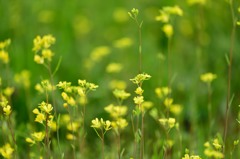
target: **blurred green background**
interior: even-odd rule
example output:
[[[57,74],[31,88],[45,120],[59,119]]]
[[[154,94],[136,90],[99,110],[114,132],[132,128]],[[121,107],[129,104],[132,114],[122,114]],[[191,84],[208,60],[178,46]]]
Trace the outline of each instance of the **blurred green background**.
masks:
[[[142,32],[142,70],[153,77],[143,85],[145,99],[154,103],[154,107],[160,107],[159,102],[154,92],[156,87],[167,86],[168,82],[168,44],[167,39],[162,31],[162,24],[154,19],[162,7],[178,5],[182,8],[184,13],[182,17],[175,17],[172,23],[174,27],[174,34],[170,44],[170,57],[173,97],[175,102],[183,105],[183,112],[178,118],[183,136],[183,147],[192,149],[201,154],[203,150],[203,144],[207,139],[206,125],[208,121],[207,113],[207,87],[199,78],[202,73],[211,72],[217,74],[217,78],[212,85],[213,92],[212,100],[214,123],[213,136],[218,132],[223,133],[227,88],[227,67],[226,56],[229,52],[232,23],[231,15],[228,3],[224,0],[218,1],[207,1],[205,5],[190,5],[184,0],[180,1],[174,0],[108,0],[102,1],[58,0],[0,0],[0,15],[1,19],[0,30],[0,41],[10,38],[12,42],[9,48],[10,63],[9,67],[12,76],[24,69],[31,71],[31,109],[35,108],[41,99],[33,88],[35,84],[48,77],[48,73],[45,68],[33,62],[33,39],[38,35],[52,34],[57,39],[53,49],[55,55],[51,65],[54,69],[62,56],[62,62],[54,79],[56,83],[64,80],[77,84],[77,79],[85,79],[100,85],[96,92],[91,93],[87,111],[86,124],[96,117],[108,117],[103,108],[109,104],[115,102],[110,85],[112,80],[120,80],[125,81],[127,85],[126,90],[133,95],[125,103],[130,107],[128,119],[134,106],[133,99],[135,86],[128,80],[138,74],[138,33],[137,26],[127,13],[133,8],[139,8],[139,19],[143,21]],[[235,36],[233,55],[232,80],[231,94],[235,95],[231,106],[229,122],[229,144],[235,139],[239,138],[239,125],[236,121],[238,115],[240,100],[240,67],[239,63],[240,59],[240,34],[238,26]],[[13,98],[13,109],[16,113],[17,124],[24,125],[29,121],[29,117],[25,114],[27,110],[23,91],[19,87]],[[152,144],[157,137],[158,123],[146,114],[146,135],[149,139],[145,144]],[[93,61],[91,57],[95,49],[102,46],[107,47],[107,54]],[[107,66],[112,63],[121,63],[122,70],[113,73],[106,71]],[[88,143],[92,143],[98,138],[89,126]],[[240,5],[239,1],[234,1],[235,16],[240,18],[240,13],[236,10]],[[4,76],[5,65],[0,64],[0,75]],[[130,124],[124,137],[133,137],[125,135],[131,132]],[[127,37],[122,43],[117,40]],[[61,107],[61,101],[58,106]]]

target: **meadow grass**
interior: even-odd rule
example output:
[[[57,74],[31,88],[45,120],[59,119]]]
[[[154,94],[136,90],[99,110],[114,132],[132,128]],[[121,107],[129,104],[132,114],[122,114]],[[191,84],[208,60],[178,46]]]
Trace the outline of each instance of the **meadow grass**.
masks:
[[[165,1],[133,1],[129,2],[119,1],[107,1],[108,5],[98,2],[63,1],[61,5],[54,0],[44,2],[30,1],[18,2],[0,1],[0,15],[2,15],[2,24],[0,28],[0,121],[1,127],[0,136],[0,154],[2,158],[72,158],[137,159],[179,158],[186,159],[215,158],[240,158],[239,137],[240,132],[239,69],[238,63],[240,56],[238,52],[239,46],[240,4],[237,0],[227,0],[216,3],[207,0]]]

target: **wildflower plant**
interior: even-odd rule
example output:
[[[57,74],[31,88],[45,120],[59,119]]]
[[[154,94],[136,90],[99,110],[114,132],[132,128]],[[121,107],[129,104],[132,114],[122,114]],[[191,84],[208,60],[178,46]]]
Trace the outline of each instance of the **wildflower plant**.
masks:
[[[88,103],[88,99],[87,96],[90,91],[94,91],[99,87],[96,84],[88,82],[85,80],[78,79],[78,84],[77,86],[73,86],[70,82],[64,81],[60,81],[56,86],[60,89],[62,90],[61,96],[64,101],[63,105],[66,109],[70,117],[70,121],[67,125],[67,128],[70,132],[66,135],[67,139],[74,141],[72,146],[74,150],[74,157],[75,155],[75,146],[78,141],[80,149],[83,149],[84,145],[85,135],[86,137],[85,126],[85,122],[86,104]]]
[[[208,98],[208,116],[209,120],[208,118],[209,122],[209,133],[211,133],[212,121],[212,86],[211,88],[212,81],[216,79],[217,77],[217,75],[209,72],[207,73],[205,73],[200,76],[201,81],[207,84]]]
[[[97,135],[100,139],[102,143],[102,159],[104,159],[104,137],[107,131],[108,131],[112,129],[111,122],[108,120],[104,121],[101,117],[100,121],[98,118],[96,118],[92,120],[92,124],[91,126],[95,131]]]
[[[1,60],[4,64],[8,64],[9,62],[9,55],[6,49],[7,49],[7,47],[11,44],[11,40],[9,39],[6,40],[1,42],[0,43],[0,62]]]
[[[135,149],[137,149],[137,144],[140,140],[140,158],[143,158],[144,152],[144,114],[145,114],[143,106],[144,98],[143,94],[144,90],[142,89],[142,85],[145,80],[148,80],[152,77],[148,74],[144,73],[140,74],[138,74],[138,75],[131,79],[130,79],[133,83],[137,85],[137,87],[135,91],[136,95],[133,99],[136,106],[135,110],[133,111],[132,122],[133,129],[135,138]],[[136,122],[136,126],[134,126],[133,121],[133,117],[136,116],[137,118]],[[141,113],[141,129],[139,129],[139,117]]]
[[[121,131],[127,127],[128,123],[126,119],[123,117],[127,114],[128,108],[128,107],[122,104],[124,100],[128,98],[130,95],[130,93],[128,93],[124,90],[115,89],[113,92],[113,93],[117,100],[117,105],[111,104],[105,107],[104,110],[109,113],[112,118],[111,124],[113,129],[115,133],[117,138],[118,156],[119,159],[122,157],[121,148]]]

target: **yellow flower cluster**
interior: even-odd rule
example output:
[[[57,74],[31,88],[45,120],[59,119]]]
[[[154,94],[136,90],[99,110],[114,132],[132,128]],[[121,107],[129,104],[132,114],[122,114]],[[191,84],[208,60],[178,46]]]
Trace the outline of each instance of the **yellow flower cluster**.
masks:
[[[32,138],[28,137],[24,140],[31,145],[33,145],[37,143],[42,141],[44,139],[45,135],[45,133],[43,132],[35,132],[31,134],[31,137]]]
[[[41,83],[36,84],[35,87],[35,91],[36,89],[39,93],[43,93],[52,91],[56,89],[55,86],[51,85],[49,81],[50,80],[42,80]]]
[[[15,82],[19,84],[22,84],[25,89],[26,87],[26,89],[30,87],[30,75],[31,75],[30,71],[26,70],[24,70],[19,73],[15,74],[14,79]]]
[[[128,109],[127,106],[122,105],[123,100],[127,99],[130,95],[130,93],[128,93],[124,90],[115,89],[113,92],[114,95],[117,99],[119,105],[115,105],[111,104],[107,106],[104,108],[106,112],[108,112],[113,119],[111,122],[112,124],[112,126],[116,132],[119,132],[119,130],[124,129],[128,124],[127,120],[123,118],[127,113]]]
[[[166,6],[168,7],[163,7],[163,9],[159,10],[160,14],[161,15],[156,16],[156,20],[161,22],[165,24],[164,25],[162,29],[164,33],[165,33],[168,38],[171,38],[173,34],[173,28],[171,24],[170,23],[170,19],[171,15],[175,15],[182,16],[183,14],[183,13],[182,9],[178,6],[172,6],[174,7]]]
[[[8,142],[7,144],[6,144],[1,147],[0,148],[0,153],[3,157],[7,159],[11,159],[13,154],[14,150]]]
[[[111,53],[111,48],[107,46],[99,46],[95,48],[90,52],[90,55],[89,60],[88,58],[85,62],[85,67],[89,69],[91,69],[94,65],[97,62],[101,61],[103,58]]]
[[[175,126],[176,124],[176,119],[174,118],[160,118],[159,120],[160,124],[166,128],[168,130],[169,130]]]
[[[9,116],[10,115],[12,111],[11,107],[8,103],[7,97],[9,98],[12,94],[14,90],[13,88],[7,87],[7,88],[3,90],[3,95],[1,92],[0,95],[0,106],[2,107],[3,113],[7,116]]]
[[[133,40],[132,39],[128,37],[124,37],[124,38],[119,39],[115,41],[114,40],[113,46],[120,49],[121,48],[125,48],[129,47],[133,44]]]
[[[183,158],[182,156],[182,159],[200,159],[202,158],[197,155],[193,155],[185,154]]]
[[[143,81],[148,80],[152,77],[151,76],[145,73],[141,73],[143,74],[139,74],[132,79],[130,79],[133,83],[139,85],[137,86],[141,86]]]
[[[159,87],[155,89],[155,94],[156,92],[157,97],[161,99],[167,96],[171,93],[171,89],[168,87]]]
[[[163,105],[172,113],[176,115],[179,115],[182,111],[182,106],[179,104],[174,104],[174,102],[173,98],[168,97],[171,92],[171,89],[167,87],[159,87],[155,89],[155,92],[158,98],[159,98],[163,101]]]
[[[108,112],[113,119],[113,121],[111,121],[112,125],[113,128],[118,131],[120,129],[124,129],[128,124],[127,120],[122,117],[125,116],[127,114],[127,110],[128,110],[127,106],[118,106],[111,104],[109,105],[108,106],[104,108],[106,112]]]
[[[122,90],[126,89],[127,85],[125,81],[121,80],[111,80],[109,84],[109,87],[112,89],[122,89]]]
[[[200,76],[201,81],[209,84],[215,79],[217,78],[217,75],[209,72],[210,73],[205,73]]]
[[[117,73],[121,71],[123,67],[122,64],[118,63],[112,63],[108,64],[108,66],[106,68],[106,72],[109,73]]]
[[[85,105],[87,102],[86,95],[91,91],[95,91],[98,87],[99,86],[93,83],[88,82],[85,80],[80,80],[79,78],[78,82],[78,86],[71,86],[71,82],[61,81],[57,84],[57,86],[58,88],[63,90],[63,92],[61,94],[62,97],[65,102],[63,105],[64,107],[68,107],[68,105],[72,106],[76,106],[78,103],[82,105]]]
[[[49,63],[52,59],[53,54],[54,55],[52,51],[53,50],[50,50],[51,45],[55,43],[56,40],[55,39],[52,35],[45,35],[42,37],[38,36],[34,39],[33,43],[34,43],[33,51],[35,52],[34,61],[39,64],[44,64],[45,61],[44,61],[46,58]],[[39,55],[38,52],[41,52]]]
[[[11,40],[9,39],[6,40],[2,42],[0,42],[0,61],[1,61],[5,64],[9,63],[9,56],[7,51],[6,50],[7,47],[11,44]]]
[[[204,153],[207,157],[215,159],[219,159],[224,158],[224,154],[222,152],[223,145],[220,142],[218,138],[214,138],[212,142],[209,142],[209,141],[204,144],[205,148]]]
[[[125,90],[119,89],[115,89],[113,92],[114,96],[120,101],[122,101],[120,103],[124,100],[128,98],[131,94],[126,92]]]
[[[112,127],[111,126],[111,122],[108,120],[104,121],[101,117],[100,121],[98,118],[94,118],[96,119],[92,120],[92,124],[91,127],[95,129],[99,129],[106,132],[107,131],[111,129]]]
[[[47,127],[48,126],[51,128],[52,127],[53,119],[54,118],[52,114],[51,116],[51,112],[53,109],[52,105],[48,103],[45,103],[44,101],[40,103],[37,109],[36,107],[33,111],[34,114],[36,114],[35,122],[38,122],[44,125],[45,125],[45,121],[47,123]]]

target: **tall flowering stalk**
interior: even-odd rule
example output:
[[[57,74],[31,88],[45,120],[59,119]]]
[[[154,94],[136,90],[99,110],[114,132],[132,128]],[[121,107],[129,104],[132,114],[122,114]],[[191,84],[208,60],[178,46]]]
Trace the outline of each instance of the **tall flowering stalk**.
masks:
[[[112,118],[111,124],[115,133],[116,133],[117,139],[117,143],[118,159],[119,159],[122,157],[121,148],[121,134],[122,130],[126,128],[128,124],[127,120],[123,117],[127,114],[128,108],[122,104],[124,100],[128,98],[131,95],[123,90],[119,90],[117,89],[113,91],[114,96],[117,98],[117,105],[110,104],[104,108],[106,112],[108,112]]]
[[[135,128],[133,123],[133,129],[135,137],[135,152],[137,148],[137,143],[138,143],[140,139],[140,150],[139,154],[140,159],[144,158],[144,113],[145,115],[144,109],[142,103],[143,105],[144,99],[143,94],[144,90],[142,89],[142,85],[143,81],[148,80],[152,77],[151,76],[145,73],[141,74],[139,74],[132,79],[130,79],[133,83],[137,85],[135,92],[137,96],[133,97],[135,98],[133,99],[136,106],[135,113],[133,114],[137,116],[136,126]],[[141,113],[141,129],[139,129],[139,117]]]
[[[231,88],[232,70],[233,52],[235,39],[236,25],[239,25],[239,21],[237,21],[237,19],[235,15],[233,3],[233,0],[230,0],[228,1],[231,14],[232,22],[232,26],[230,38],[230,43],[229,54],[225,57],[227,57],[228,70],[227,83],[227,91],[226,104],[225,117],[224,134],[224,145],[223,152],[225,151],[226,143],[227,134],[228,126],[229,111],[231,104]],[[240,13],[240,9],[238,9],[239,11]]]
[[[53,50],[52,52],[51,47],[56,41],[55,37],[49,34],[49,35],[40,36],[36,36],[36,37],[33,41],[34,46],[33,47],[34,57],[34,61],[38,64],[42,65],[48,70],[49,76],[50,77],[52,102],[53,104],[54,114],[55,118],[58,118],[57,109],[55,102],[54,91],[54,83],[53,78],[59,67],[61,62],[61,57],[54,71],[52,71],[51,64],[52,58],[54,55]],[[58,123],[56,123],[57,133],[57,140],[59,152],[62,154],[62,151],[60,146],[58,125],[60,124]],[[48,104],[48,94],[46,91],[46,98]],[[59,121],[58,119],[57,121]]]
[[[132,12],[128,12],[129,16],[136,22],[138,28],[139,44],[139,73],[142,73],[142,35],[141,30],[143,22],[144,21],[139,22],[138,18],[139,10],[135,8],[134,8],[130,11]]]
[[[96,119],[94,119],[93,118],[91,127],[93,128],[100,139],[102,143],[102,159],[104,159],[104,137],[106,133],[106,132],[112,129],[111,122],[108,120],[104,121],[101,117],[100,121],[97,117]]]
[[[216,79],[217,77],[217,75],[212,73],[205,73],[200,76],[201,81],[207,84],[208,96],[208,112],[209,128],[209,138],[211,134],[212,122],[212,89],[211,85],[212,81]]]
[[[79,78],[77,86],[73,86],[72,87],[71,82],[61,81],[57,84],[57,87],[64,91],[61,93],[62,99],[63,97],[64,102],[63,106],[66,108],[69,114],[70,118],[70,126],[67,128],[73,132],[67,136],[73,136],[69,139],[73,140],[73,146],[75,146],[75,141],[78,135],[79,137],[79,145],[80,151],[84,146],[84,142],[86,133],[85,130],[85,121],[86,105],[88,101],[87,96],[90,91],[94,91],[99,87],[96,84],[88,82],[85,80],[80,80]],[[75,153],[75,147],[73,147],[74,151],[74,155]],[[78,107],[81,106],[81,109]],[[80,128],[81,127],[80,131],[78,128]]]

